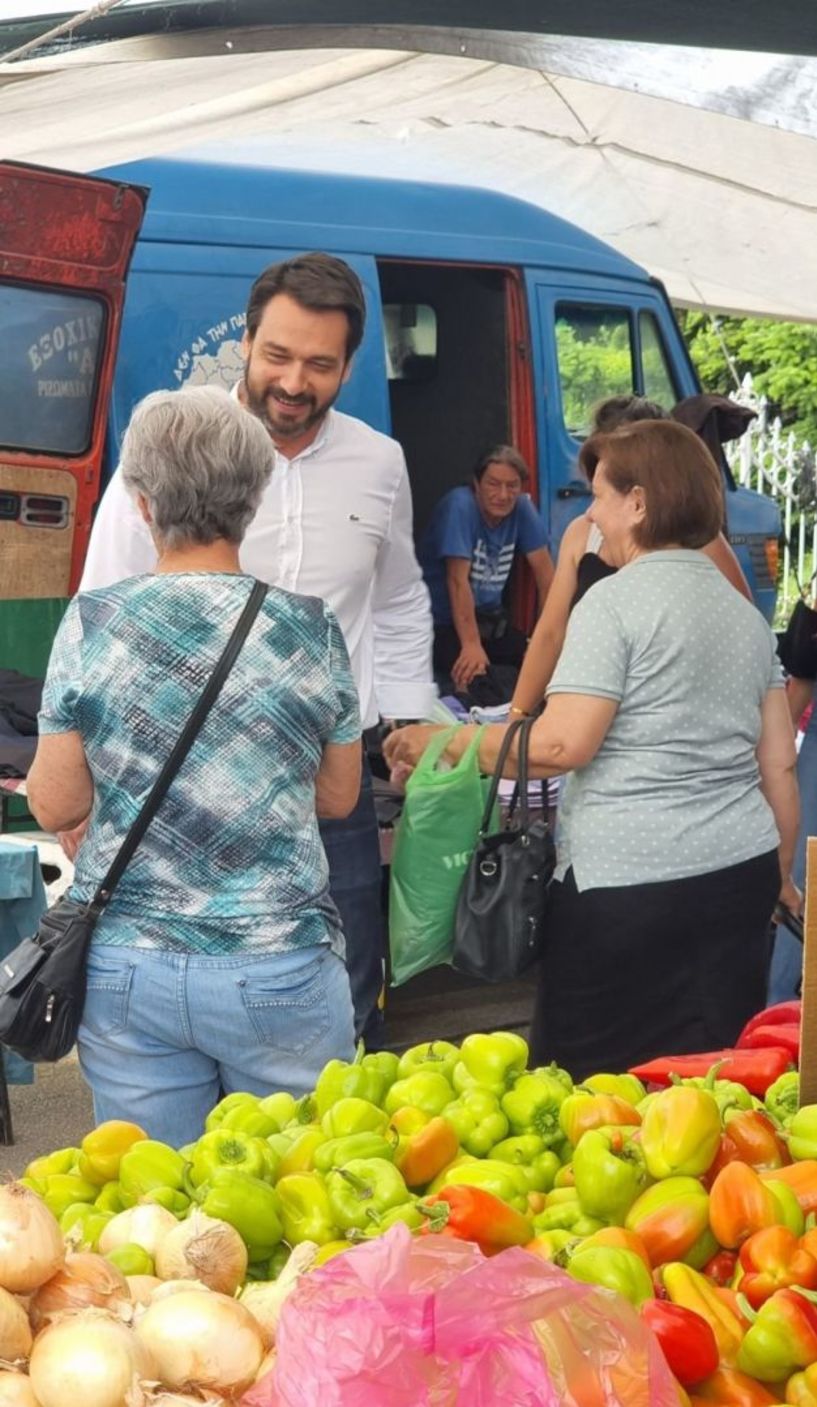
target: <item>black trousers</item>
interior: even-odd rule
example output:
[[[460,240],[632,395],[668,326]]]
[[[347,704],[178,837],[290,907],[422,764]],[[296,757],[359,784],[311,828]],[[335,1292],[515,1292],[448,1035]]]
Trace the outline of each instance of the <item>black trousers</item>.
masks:
[[[487,637],[481,634],[481,642],[492,667],[483,675],[475,676],[467,690],[457,695],[469,706],[491,707],[507,702],[512,696],[518,674],[527,646],[527,636],[509,623],[498,638]],[[461,644],[454,625],[437,625],[434,629],[433,665],[436,674],[448,676],[461,651]]]
[[[557,1060],[578,1080],[598,1071],[619,1071],[660,1055],[702,1052],[732,1046],[746,1020],[765,1005],[769,959],[769,921],[781,884],[776,850],[713,873],[673,881],[578,892],[572,870],[552,885],[547,922],[547,945],[540,971],[531,1036],[531,1065]]]

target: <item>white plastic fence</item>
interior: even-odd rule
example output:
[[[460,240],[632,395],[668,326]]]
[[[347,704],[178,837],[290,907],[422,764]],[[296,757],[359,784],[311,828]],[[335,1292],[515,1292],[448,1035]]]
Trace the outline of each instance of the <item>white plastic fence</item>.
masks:
[[[817,451],[806,441],[798,441],[792,432],[785,431],[778,416],[770,419],[766,396],[758,396],[754,389],[751,375],[747,373],[738,391],[731,394],[733,399],[755,410],[757,415],[741,439],[724,447],[737,482],[779,501],[783,529],[782,568],[778,600],[779,612],[786,615],[798,592],[797,579],[807,588],[810,577],[817,569]]]

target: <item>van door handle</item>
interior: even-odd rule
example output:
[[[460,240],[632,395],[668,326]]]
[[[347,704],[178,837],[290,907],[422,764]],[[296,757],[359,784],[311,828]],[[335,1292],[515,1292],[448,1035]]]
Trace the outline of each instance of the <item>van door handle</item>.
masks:
[[[578,483],[571,483],[561,487],[557,491],[557,498],[561,500],[576,498],[591,497],[591,490],[589,486]]]

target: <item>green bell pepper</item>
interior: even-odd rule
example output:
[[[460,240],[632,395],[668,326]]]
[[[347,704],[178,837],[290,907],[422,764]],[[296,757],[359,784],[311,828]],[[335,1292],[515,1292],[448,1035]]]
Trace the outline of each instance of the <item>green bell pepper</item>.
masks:
[[[314,1160],[317,1150],[328,1140],[320,1125],[307,1125],[300,1128],[281,1157],[278,1168],[278,1180],[293,1173],[313,1171],[315,1166]]]
[[[621,1074],[601,1073],[589,1076],[581,1082],[583,1088],[588,1088],[594,1093],[609,1094],[617,1096],[637,1107],[647,1094],[642,1082],[635,1076],[627,1073]]]
[[[783,1074],[767,1089],[764,1101],[765,1110],[781,1128],[787,1129],[799,1108],[799,1092],[800,1084],[798,1071],[791,1071]]]
[[[393,1084],[386,1095],[384,1106],[388,1114],[393,1114],[399,1109],[406,1106],[416,1108],[432,1117],[439,1115],[454,1099],[454,1090],[445,1077],[432,1069],[420,1071],[404,1079],[400,1079]]]
[[[474,1087],[444,1107],[442,1114],[453,1126],[460,1144],[465,1151],[475,1157],[485,1157],[494,1145],[506,1137],[509,1130],[508,1120],[502,1111],[497,1096],[487,1090]]]
[[[428,1194],[435,1195],[448,1186],[467,1185],[478,1187],[498,1198],[520,1212],[527,1213],[528,1207],[527,1196],[530,1184],[523,1169],[510,1163],[499,1160],[489,1159],[464,1158],[451,1164],[437,1176],[428,1188]]]
[[[123,1198],[122,1191],[119,1182],[112,1182],[98,1190],[98,1195],[95,1200],[94,1205],[97,1209],[115,1215],[126,1209],[126,1204]]]
[[[421,1070],[432,1069],[444,1076],[450,1084],[454,1068],[460,1058],[459,1048],[450,1042],[437,1040],[418,1044],[405,1051],[399,1062],[397,1078],[404,1079]]]
[[[256,1108],[259,1103],[259,1097],[251,1093],[239,1091],[230,1094],[221,1099],[208,1114],[205,1120],[204,1131],[209,1132],[219,1127],[227,1115],[238,1108]]]
[[[316,1171],[325,1174],[334,1168],[342,1167],[355,1158],[378,1158],[393,1162],[395,1153],[395,1144],[376,1132],[362,1132],[343,1137],[330,1139],[317,1148],[314,1155],[314,1166]]]
[[[460,1094],[476,1085],[489,1090],[501,1097],[525,1069],[529,1056],[527,1041],[514,1033],[500,1031],[488,1035],[479,1033],[468,1036],[462,1043],[459,1062],[455,1067],[452,1079],[455,1090]]]
[[[369,1212],[370,1223],[362,1233],[363,1239],[373,1239],[383,1234],[398,1222],[408,1227],[410,1231],[419,1230],[427,1220],[414,1200],[392,1207],[384,1213]],[[352,1241],[358,1240],[360,1233],[350,1227],[349,1236]]]
[[[106,1253],[105,1259],[118,1268],[124,1276],[143,1275],[155,1275],[154,1261],[146,1250],[136,1243],[126,1243]]]
[[[589,1130],[580,1139],[575,1149],[572,1162],[576,1193],[585,1212],[611,1224],[622,1225],[626,1214],[647,1184],[647,1173],[644,1159],[638,1144],[616,1133]]]
[[[387,1052],[366,1055],[364,1046],[360,1041],[353,1063],[337,1060],[329,1061],[322,1071],[315,1088],[314,1097],[318,1119],[322,1117],[340,1098],[353,1097],[363,1099],[375,1104],[381,1104],[396,1074],[396,1057]]]
[[[99,1238],[104,1228],[113,1217],[112,1213],[99,1210],[96,1206],[83,1202],[69,1204],[59,1219],[60,1228],[64,1235],[67,1247],[73,1251],[97,1251]]]
[[[651,1277],[641,1257],[634,1252],[625,1248],[596,1246],[584,1248],[580,1246],[567,1260],[567,1273],[573,1278],[583,1282],[602,1286],[622,1295],[638,1308],[647,1301],[654,1298],[654,1291]]]
[[[278,1195],[268,1183],[238,1170],[223,1168],[216,1170],[212,1182],[201,1189],[204,1195],[199,1198],[201,1208],[207,1215],[227,1222],[236,1229],[247,1247],[250,1261],[258,1261],[268,1258],[274,1248],[282,1240],[283,1230],[280,1218]]]
[[[53,1174],[43,1179],[43,1189],[42,1199],[58,1221],[68,1207],[75,1203],[91,1204],[95,1202],[99,1192],[99,1187],[83,1178],[78,1174],[67,1173],[63,1174]]]
[[[790,1121],[788,1127],[788,1147],[793,1158],[798,1161],[817,1158],[817,1105],[811,1104],[798,1109]]]
[[[152,1140],[145,1140],[133,1145],[123,1156],[120,1163],[119,1182],[122,1199],[125,1205],[132,1205],[156,1187],[167,1187],[183,1191],[186,1162],[176,1150],[163,1143]]]
[[[505,1139],[491,1148],[489,1155],[491,1159],[508,1162],[522,1169],[529,1181],[529,1191],[550,1192],[561,1167],[557,1154],[553,1151],[545,1148],[543,1139],[534,1133]]]
[[[533,1217],[533,1225],[537,1234],[557,1230],[569,1231],[574,1238],[588,1236],[603,1228],[604,1222],[585,1213],[577,1196],[548,1206]]]
[[[411,1202],[411,1195],[402,1176],[394,1165],[386,1159],[354,1159],[342,1168],[335,1168],[327,1174],[326,1182],[332,1214],[336,1224],[344,1231],[354,1228],[362,1230],[372,1223],[372,1212],[378,1217],[391,1209]]]
[[[785,1227],[799,1238],[805,1231],[805,1217],[793,1189],[786,1183],[777,1179],[770,1179],[764,1183],[769,1192],[771,1192],[776,1202],[779,1218],[778,1224]]]
[[[259,1102],[255,1105],[239,1105],[228,1111],[218,1128],[265,1139],[271,1135],[280,1132],[280,1124],[275,1117],[261,1109]]]
[[[320,1127],[328,1139],[345,1138],[351,1135],[371,1132],[382,1133],[388,1124],[388,1114],[371,1102],[357,1097],[344,1097],[339,1100],[322,1116]]]
[[[155,1188],[145,1194],[141,1201],[145,1203],[155,1203],[172,1212],[177,1218],[181,1218],[187,1211],[190,1205],[190,1198],[184,1193],[168,1187]]]
[[[279,1180],[276,1189],[285,1240],[292,1246],[305,1241],[313,1241],[321,1246],[340,1238],[340,1230],[334,1221],[326,1185],[322,1176],[314,1172],[288,1174]]]
[[[278,1091],[259,1100],[257,1108],[263,1113],[274,1119],[277,1123],[279,1131],[284,1128],[296,1117],[296,1101],[292,1095],[285,1091]]]
[[[70,1173],[77,1165],[81,1150],[74,1147],[67,1147],[34,1159],[28,1165],[25,1170],[25,1175],[40,1183],[50,1176]]]
[[[539,1135],[548,1147],[561,1142],[564,1136],[559,1121],[559,1111],[568,1095],[563,1083],[546,1072],[535,1071],[519,1076],[511,1090],[502,1097],[501,1106],[515,1134],[533,1133]]]
[[[196,1144],[188,1170],[189,1182],[195,1188],[212,1181],[215,1171],[220,1168],[233,1168],[247,1173],[255,1177],[264,1177],[268,1166],[263,1141],[242,1133],[219,1127],[203,1135]],[[145,1146],[136,1144],[136,1150]]]

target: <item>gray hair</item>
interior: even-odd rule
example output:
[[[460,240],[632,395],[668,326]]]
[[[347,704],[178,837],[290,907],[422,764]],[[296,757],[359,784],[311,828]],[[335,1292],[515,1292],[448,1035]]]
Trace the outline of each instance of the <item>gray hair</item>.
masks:
[[[157,536],[170,548],[189,543],[208,544],[220,539],[239,544],[256,512],[273,467],[274,451],[268,434],[259,421],[223,390],[211,387],[190,387],[175,391],[159,391],[146,396],[135,408],[122,444],[120,461],[124,485],[132,496],[142,494],[148,503]]]

